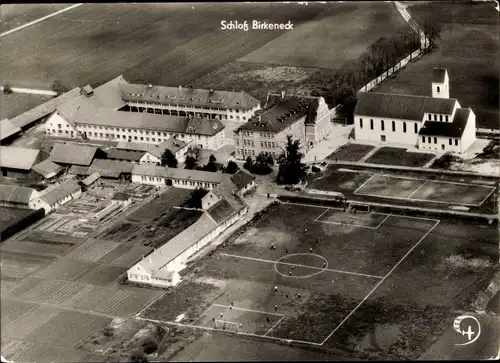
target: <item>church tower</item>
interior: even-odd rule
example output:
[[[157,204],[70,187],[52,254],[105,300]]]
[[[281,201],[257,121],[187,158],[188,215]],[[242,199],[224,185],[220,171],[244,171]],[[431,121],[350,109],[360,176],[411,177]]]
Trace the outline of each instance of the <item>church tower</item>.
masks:
[[[448,73],[446,68],[434,68],[433,72],[432,87],[432,98],[449,98],[449,80]]]

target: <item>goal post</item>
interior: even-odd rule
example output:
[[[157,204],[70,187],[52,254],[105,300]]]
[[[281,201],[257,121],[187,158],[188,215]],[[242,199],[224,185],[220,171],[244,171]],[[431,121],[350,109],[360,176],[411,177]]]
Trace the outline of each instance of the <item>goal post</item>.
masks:
[[[229,321],[219,320],[215,320],[214,324],[214,328],[218,330],[224,330],[232,332],[238,332],[238,323]]]

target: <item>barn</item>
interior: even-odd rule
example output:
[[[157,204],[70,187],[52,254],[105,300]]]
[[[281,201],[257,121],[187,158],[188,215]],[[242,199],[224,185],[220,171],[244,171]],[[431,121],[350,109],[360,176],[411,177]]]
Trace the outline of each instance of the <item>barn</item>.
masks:
[[[9,146],[0,146],[0,168],[2,176],[21,179],[36,178],[36,173],[32,169],[33,166],[40,161],[41,155],[40,150]]]

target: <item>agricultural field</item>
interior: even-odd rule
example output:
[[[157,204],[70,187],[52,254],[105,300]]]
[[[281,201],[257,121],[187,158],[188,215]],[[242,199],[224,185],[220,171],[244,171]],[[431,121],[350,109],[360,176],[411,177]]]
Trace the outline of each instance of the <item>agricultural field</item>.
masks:
[[[2,33],[23,25],[29,22],[65,8],[72,4],[25,4],[21,6],[13,4],[3,4],[1,12],[1,24],[0,28]]]
[[[14,118],[14,117],[34,108],[37,106],[46,102],[54,97],[34,94],[26,94],[16,93],[6,94],[2,92],[0,95],[0,103],[2,106],[0,109],[0,119],[8,118],[10,119]]]
[[[326,11],[316,18],[284,34],[251,53],[239,59],[238,62],[243,62],[281,66],[337,69],[349,62],[357,60],[366,49],[380,37],[408,28],[407,24],[391,3],[369,2],[361,4],[350,3],[337,3],[330,9]]]
[[[251,52],[284,33],[284,31],[262,31],[258,32],[222,31],[220,23],[224,19],[241,20],[261,19],[276,22],[292,22],[297,26],[314,18],[329,7],[323,4],[311,4],[307,6],[280,4],[212,4],[208,3],[186,4],[87,4],[5,37],[2,42],[2,55],[1,66],[5,81],[20,87],[47,88],[55,80],[62,80],[67,87],[101,84],[121,74],[129,81],[165,85],[186,84],[222,66]]]
[[[0,207],[0,232],[23,218],[33,211],[26,209],[14,208],[6,207]]]
[[[376,147],[369,145],[347,143],[347,144],[340,146],[336,151],[329,155],[326,159],[331,160],[347,161],[351,161],[355,162],[359,161],[366,155]]]
[[[481,2],[464,4],[436,2],[429,2],[410,6],[408,10],[418,23],[431,19],[443,24],[443,28],[437,48],[417,61],[408,65],[394,76],[383,82],[374,92],[399,93],[431,96],[431,80],[433,67],[444,67],[448,69],[450,80],[450,97],[457,98],[462,107],[471,107],[476,115],[477,127],[484,128],[498,129],[499,107],[499,71],[500,67],[499,24],[498,12],[493,7],[494,5]]]
[[[454,319],[456,310],[470,309],[478,292],[487,286],[498,261],[497,230],[492,226],[471,226],[463,221],[429,216],[389,214],[376,212],[356,215],[333,208],[283,203],[271,207],[255,222],[230,238],[225,244],[193,265],[186,271],[183,282],[141,313],[142,318],[165,322],[180,328],[209,332],[198,340],[216,336],[223,328],[217,328],[217,321],[227,321],[227,334],[231,334],[233,324],[238,325],[239,338],[247,337],[261,341],[292,340],[290,344],[318,344],[338,352],[337,357],[364,358],[417,359]],[[231,340],[220,340],[218,348],[196,353],[195,347],[201,344],[197,341],[187,344],[184,350],[213,361],[223,351],[232,352]],[[277,246],[276,250],[269,248],[272,242]]]

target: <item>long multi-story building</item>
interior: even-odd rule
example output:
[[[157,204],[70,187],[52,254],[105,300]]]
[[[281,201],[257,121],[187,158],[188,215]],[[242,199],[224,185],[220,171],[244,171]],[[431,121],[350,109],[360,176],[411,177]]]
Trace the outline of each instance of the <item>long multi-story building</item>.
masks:
[[[47,135],[71,138],[85,138],[93,140],[126,141],[159,144],[172,137],[202,148],[217,149],[225,145],[224,122],[246,122],[260,107],[259,101],[246,93],[157,86],[130,84],[120,76],[95,89],[89,86],[82,87],[80,95],[58,106],[46,123],[46,131]]]
[[[269,93],[265,108],[257,111],[255,115],[246,123],[235,130],[235,154],[237,159],[242,160],[249,156],[254,157],[261,153],[275,157],[283,153],[288,134],[295,140],[298,139],[304,150],[310,149],[329,134],[331,123],[331,115],[333,111],[329,109],[323,97],[309,97],[287,96],[283,92],[279,95]]]
[[[126,104],[122,109],[134,112],[144,112],[167,115],[180,116],[189,116],[213,119],[238,121],[244,123],[252,117],[256,110],[260,109],[260,101],[243,91],[237,92],[200,89],[194,89],[191,87],[170,87],[124,83],[120,85],[121,97]]]
[[[432,97],[369,92],[360,92],[354,113],[355,129],[355,139],[361,142],[365,141],[386,144],[406,145],[426,150],[463,153],[476,141],[476,120],[474,112],[469,108],[462,108],[457,100],[449,97],[449,78],[446,68],[436,68],[433,75],[432,88]]]

